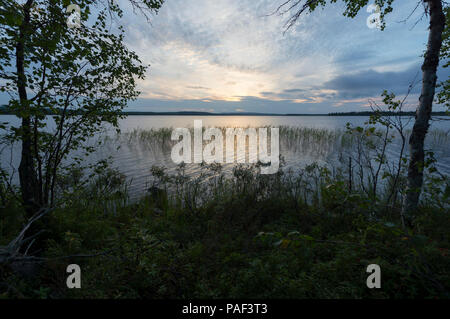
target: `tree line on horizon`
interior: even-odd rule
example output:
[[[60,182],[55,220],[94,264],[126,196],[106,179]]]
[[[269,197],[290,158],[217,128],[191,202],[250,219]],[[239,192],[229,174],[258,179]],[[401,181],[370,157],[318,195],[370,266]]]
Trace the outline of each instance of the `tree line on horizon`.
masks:
[[[262,115],[285,116],[313,116],[317,115],[340,116],[369,116],[379,114],[377,115],[390,116],[415,116],[417,112],[411,111],[385,111],[374,110],[370,111],[354,111],[340,112],[318,113],[269,113],[247,112],[219,112],[219,113],[200,111],[124,111],[120,112],[125,115],[244,115]],[[42,108],[42,112],[48,115],[56,115],[65,113],[63,109]],[[6,105],[2,105],[0,108],[0,115],[16,115],[17,113]],[[439,116],[448,116],[450,115],[449,111],[433,111],[430,115]],[[83,115],[83,110],[73,110],[71,114]]]

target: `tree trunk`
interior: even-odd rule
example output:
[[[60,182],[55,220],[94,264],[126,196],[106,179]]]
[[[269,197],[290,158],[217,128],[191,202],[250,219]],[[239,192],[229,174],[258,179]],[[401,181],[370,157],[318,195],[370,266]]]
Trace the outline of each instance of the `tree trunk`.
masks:
[[[403,219],[416,210],[418,204],[423,182],[424,158],[424,141],[428,130],[435,90],[437,77],[436,73],[439,62],[439,56],[442,43],[442,35],[445,25],[445,16],[443,12],[441,0],[423,0],[428,3],[429,9],[430,21],[429,34],[427,47],[422,68],[423,75],[421,95],[419,99],[419,105],[416,111],[415,121],[409,141],[410,154],[406,194],[403,205],[402,215]]]
[[[25,43],[30,31],[30,12],[33,1],[29,0],[23,7],[24,17],[19,32],[19,38],[16,47],[16,58],[17,80],[17,85],[20,103],[22,117],[21,134],[22,145],[21,160],[19,167],[19,175],[22,197],[26,209],[28,213],[33,214],[38,206],[37,191],[37,181],[32,150],[32,138],[31,117],[26,89],[27,83],[24,64],[25,58]]]

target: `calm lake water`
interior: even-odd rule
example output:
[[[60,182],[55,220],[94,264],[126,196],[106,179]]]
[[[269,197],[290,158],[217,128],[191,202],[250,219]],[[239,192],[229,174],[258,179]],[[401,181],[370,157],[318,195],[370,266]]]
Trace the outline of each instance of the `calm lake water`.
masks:
[[[210,116],[129,116],[119,122],[122,133],[118,136],[112,128],[105,126],[105,131],[100,137],[104,142],[93,154],[86,159],[86,163],[94,163],[98,160],[111,157],[112,166],[126,175],[130,184],[130,192],[134,197],[139,196],[152,184],[150,169],[153,165],[163,166],[167,168],[169,172],[175,172],[176,166],[172,161],[170,155],[171,148],[170,135],[152,137],[158,129],[167,128],[193,127],[194,120],[202,120],[204,127],[263,127],[267,126],[278,127],[288,127],[292,129],[280,131],[280,153],[285,160],[285,167],[295,169],[317,161],[324,165],[338,163],[343,153],[350,150],[353,145],[344,145],[342,140],[347,122],[355,126],[363,126],[368,117],[362,116]],[[427,139],[427,148],[433,150],[438,161],[438,168],[442,172],[450,175],[450,126],[448,121],[433,121],[430,134]],[[1,167],[13,173],[17,169],[20,158],[20,145],[16,145],[11,149],[2,145],[1,162]],[[9,122],[9,125],[19,126],[20,122],[15,116],[4,115],[0,117],[0,122]],[[201,172],[198,164],[189,164],[186,168],[186,174],[195,176]],[[399,149],[395,141],[393,146],[388,149],[389,156],[395,156]],[[233,164],[225,164],[224,169],[230,171]],[[411,128],[413,121],[409,118],[405,118],[405,122],[411,121],[407,127]],[[48,126],[52,128],[52,122],[50,118]],[[142,132],[152,132],[152,134],[142,134]],[[13,180],[17,181],[17,171]]]

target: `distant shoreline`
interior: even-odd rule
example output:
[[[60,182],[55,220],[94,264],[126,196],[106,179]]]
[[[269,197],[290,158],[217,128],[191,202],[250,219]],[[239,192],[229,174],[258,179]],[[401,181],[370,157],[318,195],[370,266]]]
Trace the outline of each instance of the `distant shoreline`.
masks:
[[[283,114],[277,113],[265,113],[247,112],[225,113],[199,112],[135,112],[131,111],[129,112],[123,112],[124,115],[131,116],[139,115],[156,116],[162,116],[160,115],[169,116],[234,116],[369,116],[375,114],[375,112],[354,112],[332,113],[317,113],[313,114],[303,113],[296,114],[290,113]],[[443,111],[441,112],[432,112],[432,116],[450,116],[450,115]],[[403,116],[415,116],[415,112],[401,112],[400,115]],[[381,112],[381,115],[390,116],[399,115],[394,112]]]
[[[188,111],[166,112],[148,112],[130,111],[126,111],[121,113],[122,115],[131,116],[369,116],[375,114],[375,112],[364,111],[362,112],[316,113],[312,114],[306,113],[287,113],[283,114],[279,113],[268,113],[246,112],[226,112],[222,113],[204,112]],[[4,106],[0,108],[0,115],[15,115],[14,113],[9,111]],[[436,112],[432,112],[432,116],[450,116],[450,113],[443,111]],[[395,112],[382,112],[379,114],[386,116],[394,116],[399,114]],[[400,116],[414,116],[416,112],[401,112]],[[57,113],[48,111],[46,115],[57,115]]]

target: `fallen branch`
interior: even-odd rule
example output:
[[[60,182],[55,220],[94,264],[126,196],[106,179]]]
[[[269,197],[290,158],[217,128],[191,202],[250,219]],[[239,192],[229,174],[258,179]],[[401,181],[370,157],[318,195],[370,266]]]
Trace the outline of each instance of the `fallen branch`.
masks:
[[[27,256],[28,251],[34,242],[36,237],[42,233],[42,231],[30,237],[24,238],[27,231],[31,226],[35,222],[50,212],[52,210],[47,208],[43,208],[30,218],[28,222],[21,231],[18,236],[13,239],[7,246],[0,246],[0,264],[6,264],[17,261],[34,261],[40,258],[31,256]],[[30,241],[25,251],[25,253],[21,254],[22,247]]]

